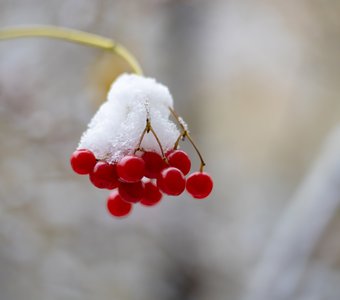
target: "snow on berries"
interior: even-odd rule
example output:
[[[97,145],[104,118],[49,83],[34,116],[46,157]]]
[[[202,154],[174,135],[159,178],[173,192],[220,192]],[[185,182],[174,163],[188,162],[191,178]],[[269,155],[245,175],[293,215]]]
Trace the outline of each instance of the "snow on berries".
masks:
[[[162,146],[164,151],[172,149],[180,132],[175,123],[169,119],[171,113],[168,107],[173,108],[173,100],[168,88],[152,79],[137,75],[123,74],[113,83],[109,92],[107,101],[103,103],[89,124],[87,129],[81,138],[78,148],[92,151],[97,159],[106,161],[110,163],[115,163],[121,160],[125,155],[133,155],[135,149],[139,143],[142,134],[146,126],[146,118],[149,118],[153,129],[157,134],[158,139]],[[141,146],[145,151],[154,151],[162,155],[157,141],[152,134],[145,134]]]
[[[164,195],[179,196],[186,190],[193,198],[200,199],[206,198],[212,192],[213,184],[211,176],[203,171],[205,163],[198,149],[190,136],[187,125],[182,118],[177,115],[173,108],[173,100],[168,88],[152,79],[138,75],[124,74],[113,83],[109,92],[107,101],[101,106],[90,122],[87,129],[82,136],[78,148],[71,156],[70,160],[71,166],[75,173],[82,175],[88,175],[91,183],[97,188],[111,190],[107,200],[107,209],[111,215],[119,218],[127,216],[132,210],[134,205],[139,203],[144,206],[153,206],[159,203]],[[178,149],[180,141],[186,139],[191,143],[199,157],[201,164],[199,171],[189,174],[191,167],[191,159],[187,153]]]

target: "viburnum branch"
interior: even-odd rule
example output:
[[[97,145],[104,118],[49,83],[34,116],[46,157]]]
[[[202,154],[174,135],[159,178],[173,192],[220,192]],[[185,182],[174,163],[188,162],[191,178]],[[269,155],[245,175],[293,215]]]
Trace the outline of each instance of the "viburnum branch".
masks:
[[[181,134],[177,140],[175,144],[174,148],[177,149],[180,139],[183,138],[187,137],[187,138],[195,150],[200,160],[200,170],[202,173],[205,165],[206,165],[200,152],[198,148],[191,137],[187,128],[185,124],[184,125],[184,121],[175,111],[175,110],[170,107],[169,108],[169,109],[171,113],[178,123],[182,129],[182,133]]]
[[[18,38],[33,37],[41,37],[64,40],[89,46],[103,49],[104,50],[111,51],[125,60],[136,74],[143,75],[142,69],[136,58],[122,45],[112,40],[98,35],[92,34],[85,32],[61,27],[51,26],[22,26],[18,27],[14,27],[4,28],[0,29],[0,40],[14,39]]]
[[[160,103],[164,104],[163,108],[172,104],[172,98],[166,87],[152,79],[132,74],[123,74],[112,86],[107,99],[113,104],[100,109],[93,118],[102,122],[90,122],[89,127],[79,143],[77,150],[72,153],[70,160],[71,166],[75,173],[82,175],[88,175],[91,182],[96,188],[112,190],[107,200],[107,209],[111,215],[119,218],[127,216],[130,212],[133,204],[139,202],[144,205],[151,206],[159,202],[164,194],[174,196],[180,195],[185,189],[194,199],[204,199],[212,192],[213,184],[211,176],[203,171],[205,163],[200,152],[191,138],[186,122],[170,107],[169,108],[173,116],[181,127],[181,132],[174,145],[174,149],[177,149],[179,142],[187,137],[197,153],[201,161],[200,172],[193,172],[186,179],[185,176],[190,172],[191,162],[189,156],[183,151],[175,151],[170,154],[171,166],[166,156],[160,140],[151,124],[150,109],[149,104],[155,105],[156,112],[160,114],[151,121],[162,134],[162,138],[166,141],[175,139],[178,133],[177,128],[172,127],[173,123],[168,120],[169,115],[166,111],[158,109]],[[65,28],[50,26],[21,26],[23,27],[6,28],[0,29],[0,41],[4,40],[29,37],[41,37],[58,39],[93,47],[112,52],[124,59],[137,75],[143,75],[143,72],[137,60],[126,48],[110,39],[100,36],[80,31]],[[104,122],[120,114],[128,118],[125,109],[131,105],[144,103],[146,111],[146,124],[140,136],[130,135],[130,129],[140,132],[139,115],[136,123],[125,128],[118,123],[116,127],[110,122]],[[142,146],[145,135],[150,133],[153,135],[161,151],[163,160],[167,165],[163,164],[159,154],[146,150],[150,147],[154,148],[154,140],[145,140],[145,150]],[[142,157],[131,155],[131,151],[136,143],[138,139],[137,146],[134,150],[133,154],[139,151],[144,152]],[[139,93],[144,98],[144,95],[150,95],[150,104],[149,99],[138,99]],[[136,113],[144,113],[138,106]],[[122,137],[126,138],[125,143],[120,143]],[[107,143],[102,143],[102,137],[107,139]],[[122,106],[115,104],[122,100]],[[114,98],[118,101],[112,101],[112,94]],[[148,170],[148,161],[151,165]],[[131,97],[127,94],[131,92]],[[110,142],[114,140],[114,145]]]
[[[143,140],[145,135],[146,134],[151,132],[155,138],[158,145],[159,145],[162,155],[163,159],[166,160],[165,154],[161,143],[154,129],[152,128],[150,118],[147,118],[146,121],[146,125],[141,135],[138,145],[135,150],[134,153],[135,153],[138,151],[144,151],[144,150],[141,146]]]
[[[143,131],[141,135],[140,139],[138,143],[138,145],[136,148],[135,147],[134,154],[139,151],[143,151],[142,147],[141,149],[141,144],[145,135],[147,132],[147,124]]]

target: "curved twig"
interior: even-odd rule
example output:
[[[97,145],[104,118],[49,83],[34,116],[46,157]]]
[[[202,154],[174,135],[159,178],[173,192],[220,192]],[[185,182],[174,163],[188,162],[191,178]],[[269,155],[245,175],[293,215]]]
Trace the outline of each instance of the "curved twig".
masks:
[[[136,74],[143,75],[142,69],[136,58],[122,45],[112,40],[98,35],[92,34],[85,32],[61,27],[51,26],[24,26],[20,27],[13,27],[0,29],[0,40],[4,40],[20,38],[31,37],[41,37],[65,40],[68,41],[81,44],[88,46],[100,48],[114,53],[122,58],[129,64],[132,69]]]

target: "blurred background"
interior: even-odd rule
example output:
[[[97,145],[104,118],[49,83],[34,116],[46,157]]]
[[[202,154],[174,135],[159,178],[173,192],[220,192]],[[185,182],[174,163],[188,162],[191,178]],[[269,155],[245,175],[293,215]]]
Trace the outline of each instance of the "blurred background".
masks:
[[[190,125],[191,132],[207,161],[206,170],[214,177],[215,187],[210,199],[198,201],[189,197],[167,198],[155,208],[137,207],[127,219],[119,220],[109,217],[105,207],[107,194],[91,186],[86,178],[74,175],[69,167],[69,156],[77,146],[79,139],[115,77],[129,68],[120,58],[100,50],[60,41],[41,39],[0,41],[0,300],[152,299],[239,300],[338,300],[340,296],[340,132],[340,1],[319,1],[161,0],[126,1],[122,0],[0,0],[0,27],[24,24],[45,24],[69,27],[99,34],[119,41],[134,53],[141,63],[146,74],[167,85],[174,96],[176,109]],[[188,144],[182,146],[196,157]]]

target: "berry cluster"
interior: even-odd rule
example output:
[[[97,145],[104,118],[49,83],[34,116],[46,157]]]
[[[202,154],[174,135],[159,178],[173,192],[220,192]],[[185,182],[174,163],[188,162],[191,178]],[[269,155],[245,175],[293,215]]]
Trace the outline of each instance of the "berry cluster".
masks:
[[[202,199],[207,197],[210,193],[213,186],[213,182],[209,174],[202,171],[192,173],[186,178],[191,168],[191,162],[189,157],[184,151],[175,149],[167,152],[163,157],[156,152],[146,151],[142,151],[140,156],[134,154],[125,156],[118,162],[111,164],[105,161],[96,159],[95,155],[90,150],[84,149],[79,149],[72,154],[70,160],[72,168],[76,173],[82,175],[87,174],[92,184],[98,188],[112,190],[107,201],[107,207],[109,212],[116,217],[123,217],[127,215],[131,212],[133,204],[140,203],[145,206],[153,206],[161,201],[163,194],[174,196],[182,194],[185,190],[196,199]]]

